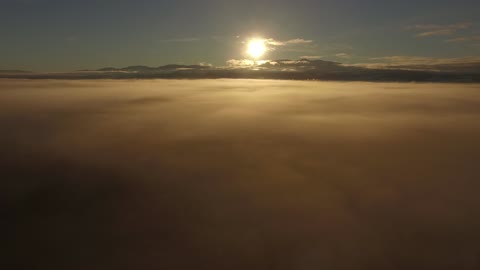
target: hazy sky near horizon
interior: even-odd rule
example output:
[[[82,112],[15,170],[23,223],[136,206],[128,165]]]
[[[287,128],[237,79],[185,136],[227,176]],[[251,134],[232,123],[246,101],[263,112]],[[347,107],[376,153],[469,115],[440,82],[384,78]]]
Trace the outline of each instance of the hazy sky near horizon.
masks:
[[[120,67],[132,65],[143,65],[156,66],[173,63],[184,64],[208,63],[218,66],[225,65],[228,60],[245,58],[245,41],[254,37],[270,39],[277,44],[265,55],[265,59],[295,59],[304,57],[349,63],[402,62],[443,62],[480,61],[480,0],[419,0],[415,1],[371,0],[299,0],[295,1],[279,0],[246,0],[240,1],[202,0],[115,0],[94,1],[90,0],[0,0],[0,69],[19,69],[41,71],[64,71],[111,66]]]

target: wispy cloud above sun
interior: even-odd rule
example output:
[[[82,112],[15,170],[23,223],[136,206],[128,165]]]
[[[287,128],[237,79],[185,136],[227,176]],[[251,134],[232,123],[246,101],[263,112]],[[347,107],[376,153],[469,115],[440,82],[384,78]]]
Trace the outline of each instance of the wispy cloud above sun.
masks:
[[[284,41],[276,40],[272,38],[268,39],[266,39],[266,43],[273,46],[284,46],[291,45],[308,44],[312,44],[313,42],[313,40],[308,40],[300,38],[293,39]]]
[[[185,38],[178,38],[166,39],[160,40],[160,42],[165,43],[184,43],[195,42],[200,41],[200,38],[191,37],[187,37]]]

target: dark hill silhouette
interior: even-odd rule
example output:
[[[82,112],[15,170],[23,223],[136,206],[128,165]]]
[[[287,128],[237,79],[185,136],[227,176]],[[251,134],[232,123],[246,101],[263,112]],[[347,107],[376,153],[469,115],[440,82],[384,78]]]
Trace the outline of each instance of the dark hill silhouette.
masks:
[[[140,65],[121,68],[109,67],[96,70],[86,70],[73,72],[57,73],[0,73],[0,78],[54,79],[177,79],[207,79],[230,78],[300,80],[360,81],[411,82],[480,82],[480,64],[464,64],[409,66],[385,66],[381,68],[374,69],[358,66],[349,66],[341,63],[329,61],[301,59],[297,60],[282,59],[269,61],[255,66],[244,66],[240,60],[238,66],[216,67],[200,65],[183,65],[173,64],[156,67],[151,67]]]
[[[150,67],[141,65],[124,67],[125,68],[118,68],[110,67],[102,68],[94,71],[109,72],[128,72],[149,73],[169,71],[174,71],[184,69],[207,69],[211,68],[209,66],[195,65],[188,65],[168,64],[170,65],[166,65],[157,67]]]

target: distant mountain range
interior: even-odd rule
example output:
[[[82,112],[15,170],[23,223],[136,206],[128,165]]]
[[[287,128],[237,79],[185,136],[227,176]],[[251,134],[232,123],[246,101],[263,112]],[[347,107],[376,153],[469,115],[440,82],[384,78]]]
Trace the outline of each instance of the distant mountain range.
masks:
[[[231,65],[224,67],[216,67],[205,65],[178,65],[174,64],[156,67],[140,66],[131,66],[123,68],[108,67],[95,70],[82,70],[73,72],[55,73],[33,73],[22,71],[0,71],[0,78],[54,79],[186,79],[208,79],[231,78],[268,79],[299,80],[325,80],[348,81],[380,81],[413,82],[480,82],[480,64],[424,65],[387,66],[374,68],[369,68],[361,66],[346,65],[341,63],[328,61],[303,59],[295,60],[282,59],[280,60],[260,61],[254,65],[252,60],[237,60],[229,61]]]
[[[201,65],[179,65],[173,64],[156,67],[140,66],[132,66],[121,68],[108,67],[99,69],[93,71],[100,72],[124,72],[147,73],[160,73],[193,70],[225,70],[240,69],[267,70],[276,70],[295,69],[295,71],[316,70],[332,71],[335,70],[346,69],[341,63],[319,60],[310,60],[306,59],[294,60],[283,59],[283,60],[262,61],[257,65],[246,65],[232,66],[217,68],[211,66]],[[93,70],[83,70],[84,73]]]

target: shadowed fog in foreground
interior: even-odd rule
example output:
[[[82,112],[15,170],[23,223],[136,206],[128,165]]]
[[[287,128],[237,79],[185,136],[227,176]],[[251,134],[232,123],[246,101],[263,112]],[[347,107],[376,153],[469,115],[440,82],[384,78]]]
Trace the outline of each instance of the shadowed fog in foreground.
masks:
[[[0,191],[2,243],[8,248],[4,262],[12,269],[239,269],[480,269],[480,85],[447,84],[339,83],[244,80],[154,81],[30,81],[2,80],[0,84],[0,161],[2,165]]]

